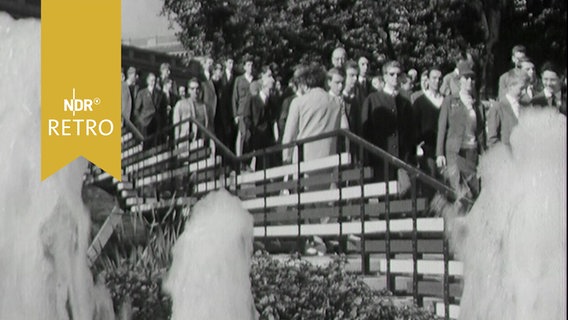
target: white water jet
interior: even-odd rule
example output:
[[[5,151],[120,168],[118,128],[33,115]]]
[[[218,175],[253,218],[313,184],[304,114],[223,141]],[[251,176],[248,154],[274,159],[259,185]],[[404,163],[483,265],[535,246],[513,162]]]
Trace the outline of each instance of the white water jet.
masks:
[[[172,320],[190,319],[195,320],[255,320],[255,311],[249,275],[250,273],[253,243],[253,218],[243,207],[240,200],[224,190],[212,192],[194,206],[190,219],[186,223],[184,231],[173,248],[173,261],[163,288],[172,296]]]
[[[40,21],[33,19],[15,20],[5,13],[0,12],[0,157],[0,319],[31,319],[52,320],[115,319],[111,310],[102,310],[104,305],[108,306],[110,297],[103,285],[94,286],[92,276],[87,264],[87,250],[89,230],[89,216],[81,197],[82,178],[87,162],[81,159],[75,161],[44,181],[40,181]]]
[[[479,167],[483,188],[470,212],[464,218],[455,218],[452,229],[451,242],[455,243],[458,255],[464,264],[464,288],[460,306],[460,319],[501,319],[505,320],[566,319],[566,142],[566,117],[553,110],[535,110],[524,111],[511,136],[511,150],[501,144],[482,157]]]

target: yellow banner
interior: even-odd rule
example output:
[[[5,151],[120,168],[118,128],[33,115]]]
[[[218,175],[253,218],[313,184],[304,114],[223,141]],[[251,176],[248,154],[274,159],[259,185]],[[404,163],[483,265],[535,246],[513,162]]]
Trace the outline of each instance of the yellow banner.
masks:
[[[45,179],[81,155],[117,179],[121,179],[121,100],[120,96],[121,58],[121,1],[111,0],[82,0],[78,1],[58,0],[42,0],[41,5],[41,55],[42,74],[41,79],[41,115],[42,167],[41,180]]]

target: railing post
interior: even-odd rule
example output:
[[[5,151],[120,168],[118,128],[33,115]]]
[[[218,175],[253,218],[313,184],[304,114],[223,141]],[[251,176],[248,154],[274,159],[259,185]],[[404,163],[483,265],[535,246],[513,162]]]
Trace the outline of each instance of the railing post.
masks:
[[[337,179],[337,186],[339,194],[338,211],[339,235],[339,251],[343,253],[343,247],[342,243],[347,241],[343,236],[343,210],[342,187],[342,170],[341,172],[342,164],[342,155],[339,146],[337,146],[338,159],[338,163],[337,172],[338,172]],[[339,144],[340,139],[336,139],[336,144]],[[330,211],[333,212],[333,210]]]
[[[363,158],[364,156],[364,151],[362,147],[363,146],[359,146],[359,158],[357,162],[356,162],[359,167],[359,172],[360,176],[359,179],[359,183],[361,190],[360,207],[361,239],[360,245],[362,266],[362,273],[367,275],[370,271],[370,257],[367,257],[366,250],[366,243],[365,222],[366,218],[365,205],[365,201],[364,174],[365,170]]]
[[[417,235],[417,192],[416,179],[415,175],[411,175],[411,191],[412,213],[412,226],[413,224],[412,233],[412,248],[413,270],[412,286],[413,294],[413,300],[416,305],[421,305],[418,293],[418,260]]]
[[[303,149],[299,143],[295,143],[295,148],[296,146],[298,156],[297,157],[297,229],[298,233],[297,240],[299,250],[304,250],[301,238],[301,226],[302,222],[301,213],[301,193],[302,189],[301,178],[301,160],[303,157]]]
[[[450,320],[450,287],[449,264],[450,254],[449,249],[449,245],[448,241],[445,236],[444,237],[443,242],[443,250],[444,272],[444,278],[443,282],[444,290],[444,309],[445,313],[444,320]],[[446,235],[446,222],[444,219],[444,235]]]
[[[390,231],[390,176],[389,163],[383,160],[384,166],[384,177],[386,194],[385,203],[385,240],[386,264],[387,273],[386,280],[387,288],[390,292],[394,293],[394,284],[391,278],[391,254]]]
[[[267,169],[266,162],[266,148],[262,149],[263,172],[263,182],[264,180],[263,186],[264,208],[263,212],[264,216],[263,218],[264,220],[264,224],[265,244],[266,245],[268,237],[267,234],[268,221],[267,216],[267,180],[266,167]]]

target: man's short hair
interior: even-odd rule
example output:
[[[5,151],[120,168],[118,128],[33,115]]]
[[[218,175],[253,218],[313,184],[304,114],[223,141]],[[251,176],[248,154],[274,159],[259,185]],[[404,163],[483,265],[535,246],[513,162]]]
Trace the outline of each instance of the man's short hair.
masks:
[[[399,62],[395,60],[390,60],[392,61],[389,61],[383,65],[382,70],[383,75],[388,73],[388,69],[393,68],[397,68],[402,69],[400,64]]]
[[[162,82],[163,84],[172,83],[173,85],[173,79],[169,77],[165,77]]]
[[[332,53],[332,57],[335,53],[340,52],[344,52],[342,53],[346,54],[346,50],[341,46],[339,46],[335,48]]]
[[[438,71],[443,74],[442,69],[440,66],[436,65],[433,65],[435,66],[431,66],[427,71],[428,75],[429,78],[431,74],[434,71]]]
[[[308,66],[307,66],[303,64],[298,64],[294,69],[293,77],[292,77],[290,81],[295,85],[298,86],[301,84],[305,84],[305,76],[308,69]]]
[[[263,65],[260,69],[260,74],[263,75],[267,73],[268,71],[272,71],[272,69],[270,65]]]
[[[512,49],[512,55],[515,55],[517,53],[522,53],[526,54],[526,47],[522,45],[515,45]]]
[[[160,71],[164,70],[165,69],[170,69],[170,64],[166,62],[167,63],[164,63],[160,64]]]
[[[305,83],[308,88],[314,88],[318,87],[323,88],[325,84],[326,77],[326,73],[324,68],[320,64],[316,63],[312,63],[307,69],[305,75]]]
[[[358,64],[354,61],[352,60],[350,60],[346,62],[344,66],[345,72],[348,69],[354,69],[358,70],[359,68]]]
[[[528,56],[524,56],[519,59],[519,64],[525,62],[526,62],[530,63],[534,65],[534,63]]]
[[[508,70],[508,75],[507,88],[509,88],[520,83],[527,85],[530,81],[530,78],[527,72],[523,70],[519,69],[513,69],[509,71]]]
[[[243,65],[247,63],[248,62],[253,62],[254,64],[254,57],[252,55],[248,54],[244,54],[241,60],[241,61]]]
[[[201,86],[200,83],[199,79],[197,77],[193,77],[189,79],[188,82],[188,89],[191,83],[196,83],[200,86]]]
[[[332,68],[327,71],[326,80],[327,81],[331,81],[334,75],[338,75],[342,77],[344,77],[344,73],[343,70],[333,67],[335,68]]]
[[[455,56],[454,57],[454,61],[455,65],[456,65],[462,61],[467,61],[468,59],[468,55],[466,51],[464,50],[459,50]]]
[[[545,71],[548,71],[556,73],[556,74],[559,78],[561,74],[559,69],[558,68],[554,63],[550,61],[546,61],[542,66],[540,70],[540,74],[542,75]]]

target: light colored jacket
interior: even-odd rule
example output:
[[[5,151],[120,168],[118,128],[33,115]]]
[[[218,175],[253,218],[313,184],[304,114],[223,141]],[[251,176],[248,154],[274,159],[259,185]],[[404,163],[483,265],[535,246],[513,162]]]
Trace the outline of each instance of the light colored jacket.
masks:
[[[294,99],[291,103],[283,135],[282,144],[315,136],[339,129],[344,114],[338,101],[321,88],[314,88],[305,94]],[[311,160],[331,155],[336,152],[336,139],[330,138],[305,144],[303,150],[303,160]],[[286,162],[292,159],[291,149],[285,149],[283,152],[283,158]]]

